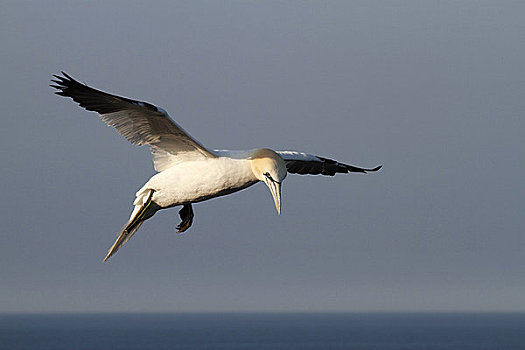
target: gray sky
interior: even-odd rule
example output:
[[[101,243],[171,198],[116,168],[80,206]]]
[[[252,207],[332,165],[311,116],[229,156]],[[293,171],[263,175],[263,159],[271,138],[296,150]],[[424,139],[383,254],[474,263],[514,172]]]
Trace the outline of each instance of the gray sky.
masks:
[[[38,2],[2,1],[0,15],[2,90],[1,164],[0,312],[83,311],[202,311],[525,310],[525,137],[525,25],[525,3],[512,1],[284,2],[85,2],[54,1]],[[178,208],[158,212],[106,265],[101,262],[131,210],[135,193],[154,172],[148,149],[133,146],[89,112],[54,94],[48,80],[61,70],[99,89],[160,105],[191,134],[209,147],[235,149],[261,147],[302,150],[360,166],[385,165],[380,173],[340,175],[333,178],[289,176],[283,184],[283,213],[278,218],[268,190],[260,184],[236,194],[195,205],[195,225],[184,235],[175,235]]]

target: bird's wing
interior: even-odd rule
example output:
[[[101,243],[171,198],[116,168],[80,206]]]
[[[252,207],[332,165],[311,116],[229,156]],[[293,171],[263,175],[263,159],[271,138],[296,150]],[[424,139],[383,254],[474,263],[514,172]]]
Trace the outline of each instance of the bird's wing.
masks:
[[[52,81],[57,85],[50,85],[58,90],[56,94],[71,98],[86,110],[97,112],[106,124],[113,127],[130,142],[136,145],[149,145],[153,158],[155,170],[161,171],[183,161],[216,157],[213,153],[193,138],[181,127],[170,118],[166,111],[149,103],[134,100],[109,94],[90,87],[77,81],[62,71],[63,76],[53,75],[57,79]]]
[[[285,161],[288,173],[306,175],[308,174],[313,175],[324,175],[333,176],[337,173],[359,172],[364,173],[378,171],[382,166],[380,165],[372,169],[362,168],[341,163],[334,160],[321,157],[306,153],[294,151],[276,151]]]

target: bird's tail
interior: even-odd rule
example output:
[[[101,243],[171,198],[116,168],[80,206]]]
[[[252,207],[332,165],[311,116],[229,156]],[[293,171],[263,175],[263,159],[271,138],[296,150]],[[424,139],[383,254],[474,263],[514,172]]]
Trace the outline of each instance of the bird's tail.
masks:
[[[149,218],[155,213],[156,209],[152,207],[152,198],[154,190],[150,189],[145,191],[142,195],[135,200],[135,207],[129,220],[119,234],[117,239],[112,246],[104,259],[104,263],[121,248],[134,234],[140,227],[145,220]]]

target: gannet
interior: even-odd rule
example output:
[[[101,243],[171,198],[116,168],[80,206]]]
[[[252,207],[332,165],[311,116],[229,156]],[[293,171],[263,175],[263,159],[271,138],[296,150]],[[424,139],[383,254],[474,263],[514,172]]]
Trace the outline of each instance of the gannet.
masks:
[[[185,232],[192,224],[194,216],[192,204],[233,193],[249,187],[260,181],[265,183],[270,190],[278,215],[281,211],[281,186],[288,173],[333,176],[337,173],[357,172],[361,173],[374,172],[380,169],[382,165],[369,169],[345,164],[329,159],[302,152],[288,150],[276,151],[267,148],[239,151],[209,149],[193,138],[180,126],[170,118],[165,110],[152,104],[110,94],[97,90],[77,81],[62,71],[63,76],[55,75],[50,86],[58,90],[56,94],[71,98],[87,111],[95,111],[107,125],[113,127],[132,144],[149,146],[157,173],[149,179],[143,187],[138,190],[131,215],[104,259],[105,262],[113,255],[130,239],[143,223],[161,209],[183,206],[179,213],[182,222],[176,227],[179,233]]]

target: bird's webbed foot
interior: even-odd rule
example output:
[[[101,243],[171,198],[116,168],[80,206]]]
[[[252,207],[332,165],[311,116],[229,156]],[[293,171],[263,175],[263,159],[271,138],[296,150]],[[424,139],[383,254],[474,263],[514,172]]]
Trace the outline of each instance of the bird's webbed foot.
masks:
[[[181,233],[187,230],[192,224],[194,216],[194,214],[191,203],[187,204],[184,204],[183,208],[179,211],[179,214],[182,221],[181,222],[176,228],[178,229],[177,233]]]

